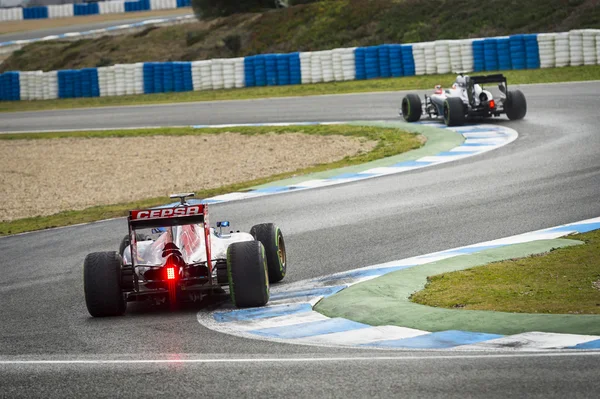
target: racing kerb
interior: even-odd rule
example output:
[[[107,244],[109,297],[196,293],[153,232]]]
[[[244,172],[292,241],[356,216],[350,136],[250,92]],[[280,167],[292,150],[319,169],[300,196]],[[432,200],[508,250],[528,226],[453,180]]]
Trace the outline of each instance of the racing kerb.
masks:
[[[198,312],[197,317],[200,324],[214,331],[252,339],[268,340],[286,343],[322,346],[389,349],[456,350],[486,351],[493,350],[529,351],[566,349],[579,350],[600,350],[600,336],[572,334],[546,333],[534,331],[504,336],[500,334],[455,330],[431,332],[423,330],[398,326],[372,326],[339,317],[330,318],[313,310],[313,306],[321,300],[337,293],[352,285],[379,277],[389,273],[463,255],[474,254],[490,248],[500,248],[518,244],[552,239],[575,233],[581,233],[600,229],[600,217],[579,222],[458,248],[362,268],[285,285],[271,287],[271,299],[268,306],[263,308],[235,309],[230,305],[225,305],[212,312]],[[600,316],[588,316],[588,323],[600,324]]]
[[[480,39],[442,40],[433,42],[406,44],[387,44],[378,46],[341,48],[331,50],[282,54],[263,54],[245,57],[184,62],[143,62],[77,70],[14,72],[0,73],[0,100],[9,101],[109,96],[209,90],[319,83],[449,73],[454,71],[475,72],[530,69],[600,64],[600,29],[586,29],[567,32],[518,35]],[[13,51],[27,43],[23,41],[0,43],[0,53]],[[79,33],[69,33],[73,37]]]
[[[420,124],[449,130],[461,134],[464,138],[464,142],[458,146],[431,156],[426,156],[413,160],[400,162],[389,166],[366,168],[359,172],[337,174],[327,178],[311,179],[288,185],[279,185],[275,184],[240,192],[235,192],[199,200],[188,200],[190,204],[199,203],[220,203],[259,197],[269,195],[279,194],[352,182],[393,174],[400,173],[437,165],[462,159],[494,150],[510,143],[517,139],[518,133],[514,130],[503,126],[487,125],[467,125],[460,127],[448,127],[438,122],[430,120],[418,123]],[[196,125],[195,128],[213,127],[262,126],[308,125],[327,124],[340,124],[344,122],[309,122],[305,123],[281,123],[259,124],[229,125]],[[380,122],[380,126],[386,127],[385,122]]]

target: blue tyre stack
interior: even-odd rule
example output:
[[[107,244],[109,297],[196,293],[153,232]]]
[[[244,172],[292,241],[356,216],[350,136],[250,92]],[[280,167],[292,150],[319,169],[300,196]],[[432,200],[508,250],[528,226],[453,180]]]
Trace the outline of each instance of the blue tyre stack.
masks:
[[[509,41],[510,39],[510,52],[512,67],[512,69],[517,70],[526,69],[526,55],[525,48],[524,35],[511,35]]]
[[[58,98],[74,98],[74,92],[75,94],[74,86],[74,82],[73,75],[74,71],[70,70],[59,70],[57,74],[58,84]]]
[[[536,34],[528,34],[524,36],[525,52],[525,65],[527,69],[535,69],[540,68],[539,48]]]
[[[392,76],[391,72],[390,57],[390,50],[388,45],[378,45],[379,68],[379,76],[381,77],[388,78]]]
[[[73,7],[73,11],[75,16],[90,15],[99,14],[99,7],[98,3],[84,3],[82,4],[74,4]]]
[[[254,59],[255,82],[255,86],[266,86],[267,84],[266,68],[265,59],[263,55],[257,55]]]
[[[484,40],[475,40],[472,42],[473,56],[473,68],[475,72],[485,71],[485,59],[484,44]]]
[[[19,72],[11,72],[13,71],[0,74],[0,101],[20,101],[20,79]]]
[[[150,94],[155,93],[154,80],[154,70],[153,63],[144,63],[143,68],[143,73],[144,93],[146,94]]]
[[[172,65],[173,76],[172,74],[173,82],[173,91],[177,92],[181,92],[184,91],[184,76],[183,63],[181,62],[173,62]]]
[[[289,54],[277,54],[276,57],[277,81],[278,85],[290,85],[290,58]]]
[[[403,76],[403,70],[402,49],[402,45],[394,44],[389,46],[390,73],[392,77],[399,77]]]
[[[85,97],[96,97],[100,96],[100,92],[98,76],[98,72],[97,68],[86,68],[81,71],[84,76],[86,76],[86,84],[85,89],[82,82],[82,95]]]
[[[163,76],[164,74],[163,67],[162,63],[158,62],[153,62],[155,63],[151,63],[153,68],[154,86],[154,93],[162,93],[165,91],[164,88],[164,83]]]
[[[379,51],[378,46],[371,46],[366,48],[365,53],[365,64],[366,78],[369,79],[380,78],[379,61]]]
[[[40,6],[36,7],[31,7],[23,8],[23,19],[43,19],[48,18],[48,8],[45,6]]]
[[[512,69],[511,55],[510,50],[510,38],[502,38],[497,40],[498,62],[498,70],[508,70]]]
[[[173,68],[173,64],[169,62],[159,63],[162,64],[161,72],[162,81],[163,83],[162,92],[170,92],[174,91]]]
[[[254,61],[256,56],[249,56],[244,58],[244,65],[245,83],[245,87],[255,87],[256,85]]]
[[[277,56],[273,54],[268,54],[263,56],[265,64],[266,82],[267,86],[275,86],[278,84],[277,75]]]
[[[497,39],[492,38],[484,39],[484,58],[485,70],[490,71],[498,71],[498,62],[497,43]]]
[[[402,68],[404,76],[415,76],[415,66],[412,48],[412,45],[402,45],[401,49],[402,57],[402,64],[403,68]]]
[[[183,91],[192,91],[194,90],[193,83],[192,66],[191,62],[180,62],[181,66],[181,70],[183,74]]]
[[[290,79],[290,84],[294,85],[297,84],[301,84],[302,80],[301,70],[300,53],[296,52],[289,54]]]
[[[124,4],[125,12],[146,11],[150,10],[150,0],[139,0],[137,1],[126,1]]]
[[[366,49],[362,47],[355,48],[355,74],[356,72],[355,80],[362,80],[366,79]]]

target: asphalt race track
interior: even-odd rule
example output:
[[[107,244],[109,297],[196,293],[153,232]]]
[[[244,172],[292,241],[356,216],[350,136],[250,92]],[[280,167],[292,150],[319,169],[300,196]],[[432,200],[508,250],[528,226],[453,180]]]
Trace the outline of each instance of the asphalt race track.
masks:
[[[138,396],[287,397],[596,397],[600,386],[600,353],[472,353],[429,351],[391,351],[320,348],[247,340],[206,330],[196,322],[196,314],[204,305],[191,306],[175,313],[131,304],[126,316],[112,319],[89,318],[82,293],[82,263],[87,252],[115,250],[126,231],[125,219],[0,238],[0,397]],[[479,242],[600,216],[600,131],[597,112],[600,82],[521,87],[528,99],[528,115],[522,122],[496,121],[520,132],[518,140],[500,149],[452,163],[354,183],[211,206],[211,220],[229,219],[235,229],[246,231],[255,223],[272,221],[280,225],[286,237],[289,265],[288,282]],[[17,131],[134,126],[372,119],[395,119],[402,92],[319,97],[2,114],[0,131]],[[49,361],[44,363],[17,363],[23,361]]]
[[[120,20],[116,20],[67,26],[46,29],[34,30],[2,34],[0,36],[0,42],[6,42],[16,40],[27,40],[45,37],[45,36],[56,35],[73,32],[82,32],[91,30],[108,28],[109,27],[136,23],[151,19],[166,18],[190,14],[189,10],[181,10],[183,12],[162,17],[161,16],[145,17],[135,17],[135,13],[132,14],[132,18]]]

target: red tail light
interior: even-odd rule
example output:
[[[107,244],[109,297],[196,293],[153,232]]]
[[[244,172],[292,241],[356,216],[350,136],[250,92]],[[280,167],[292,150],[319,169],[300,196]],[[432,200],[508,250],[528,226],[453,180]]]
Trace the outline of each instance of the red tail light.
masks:
[[[173,267],[167,267],[167,279],[170,280],[174,280],[176,276],[175,272],[175,268]]]
[[[496,108],[495,107],[495,102],[493,99],[489,101],[489,105],[490,109]]]

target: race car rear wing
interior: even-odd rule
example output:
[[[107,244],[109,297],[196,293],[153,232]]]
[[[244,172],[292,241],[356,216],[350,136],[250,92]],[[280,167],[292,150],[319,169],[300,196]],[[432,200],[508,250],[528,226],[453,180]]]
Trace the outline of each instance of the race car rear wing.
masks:
[[[208,206],[205,204],[189,205],[166,208],[155,209],[133,210],[129,213],[128,221],[132,229],[138,229],[164,227],[204,223],[208,218]]]
[[[507,83],[506,77],[502,74],[494,74],[492,75],[491,75],[470,76],[470,82],[473,84],[499,83],[504,83],[505,87]]]

